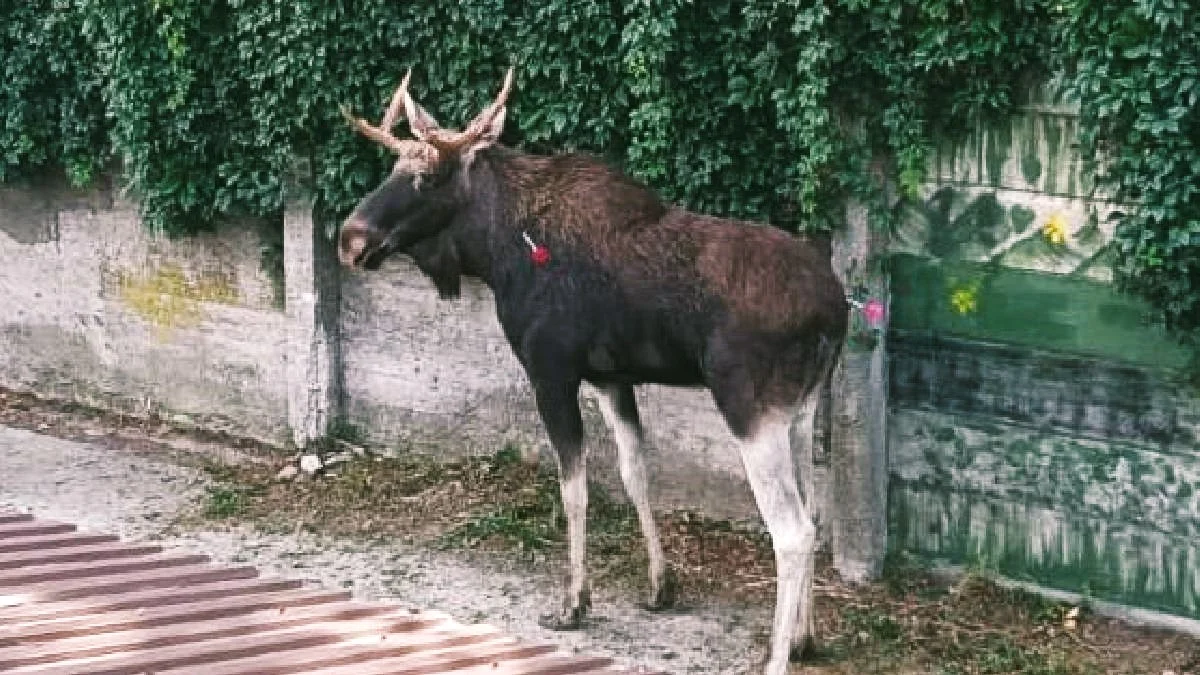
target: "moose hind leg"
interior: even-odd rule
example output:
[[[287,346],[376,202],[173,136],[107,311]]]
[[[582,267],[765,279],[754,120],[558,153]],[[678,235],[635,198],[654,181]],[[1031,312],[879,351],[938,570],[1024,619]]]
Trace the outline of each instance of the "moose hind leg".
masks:
[[[673,573],[667,568],[659,535],[650,502],[643,441],[643,432],[632,385],[607,385],[597,387],[599,408],[607,425],[612,431],[618,451],[619,470],[627,495],[635,507],[646,544],[649,564],[650,595],[645,607],[652,610],[667,609],[674,604],[677,584]]]
[[[814,489],[813,436],[816,413],[820,394],[819,390],[810,393],[800,405],[794,426],[794,430],[797,447],[797,455],[800,459],[800,478],[804,487],[803,502],[807,509],[811,521],[818,521],[818,504]],[[804,600],[799,604],[796,625],[792,644],[795,654],[802,656],[814,647],[812,612],[812,587],[815,570],[815,561],[810,553],[801,582],[801,596]]]
[[[567,523],[568,545],[568,580],[562,613],[544,615],[538,620],[541,626],[556,630],[579,629],[591,604],[586,572],[586,516],[588,496],[587,490],[586,461],[582,444],[582,422],[578,402],[579,382],[557,384],[535,383],[535,391],[539,411],[555,451],[560,480],[560,492]]]
[[[792,433],[796,449],[794,454],[797,464],[797,473],[802,491],[802,497],[814,522],[819,528],[824,526],[822,506],[816,495],[815,481],[814,430],[821,393],[819,389],[810,393],[802,402],[798,410]]]
[[[777,594],[766,675],[782,675],[786,673],[794,644],[801,651],[807,647],[808,626],[799,624],[809,622],[811,597],[809,593],[816,536],[816,530],[797,485],[789,440],[790,416],[781,410],[761,416],[741,445],[741,454],[744,467],[762,517],[772,537],[777,569]],[[794,641],[799,637],[803,639],[798,645]]]

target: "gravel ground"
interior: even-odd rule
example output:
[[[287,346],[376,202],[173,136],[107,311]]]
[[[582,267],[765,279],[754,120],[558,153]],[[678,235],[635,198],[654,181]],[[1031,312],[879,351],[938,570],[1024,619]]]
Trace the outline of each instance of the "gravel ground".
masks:
[[[207,553],[217,563],[251,564],[266,574],[303,579],[316,586],[350,589],[355,597],[447,612],[464,622],[485,622],[531,641],[550,643],[592,654],[609,655],[628,666],[642,666],[671,673],[750,673],[762,657],[770,608],[695,607],[673,614],[653,614],[605,593],[603,588],[593,588],[594,618],[585,630],[559,633],[539,628],[535,617],[559,602],[557,579],[532,578],[519,572],[471,563],[450,552],[424,550],[396,543],[372,544],[301,533],[288,536],[265,534],[241,527],[179,531],[173,524],[177,515],[204,497],[208,476],[140,444],[105,438],[76,441],[0,426],[0,506],[34,513],[37,517],[70,521],[87,530],[115,533],[129,540],[154,540],[183,551]]]

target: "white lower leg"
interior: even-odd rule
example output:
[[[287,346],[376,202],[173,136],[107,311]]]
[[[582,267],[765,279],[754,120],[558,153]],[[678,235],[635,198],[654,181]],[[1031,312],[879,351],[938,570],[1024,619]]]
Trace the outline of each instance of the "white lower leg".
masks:
[[[598,401],[603,418],[613,433],[618,450],[619,471],[628,496],[635,507],[647,549],[652,599],[657,599],[660,592],[665,571],[665,562],[660,539],[650,502],[641,428],[636,420],[620,414],[616,397],[621,394],[608,390],[600,390]]]
[[[567,521],[569,576],[567,600],[567,610],[585,609],[589,603],[586,570],[586,516],[588,496],[587,488],[585,458],[581,455],[575,464],[561,475],[561,496]]]
[[[814,436],[815,421],[819,392],[814,392],[801,405],[796,416],[791,433],[796,449],[797,472],[803,491],[802,497],[814,522],[821,523],[820,504],[815,493]]]
[[[801,565],[798,573],[800,590],[800,601],[797,607],[797,617],[791,640],[791,646],[793,650],[799,650],[801,653],[811,647],[814,634],[813,625],[813,597],[812,592],[814,568],[814,557],[812,552],[815,548],[816,528],[810,524],[810,538],[811,544],[807,547],[809,551],[801,557]]]
[[[620,464],[621,474],[627,488],[630,499],[634,503],[647,550],[648,560],[648,573],[652,595],[656,596],[661,589],[665,570],[665,559],[657,527],[646,491],[645,465],[641,455],[636,453],[629,457],[623,458]],[[641,490],[628,490],[629,486],[640,484]]]
[[[797,486],[789,438],[790,420],[788,416],[779,414],[761,420],[753,436],[743,443],[741,450],[744,467],[761,514],[772,536],[777,566],[777,595],[769,657],[766,670],[767,675],[784,675],[787,671],[790,652],[801,622],[809,622],[810,585],[806,580],[810,570],[816,531]]]
[[[819,392],[814,392],[801,405],[792,430],[797,446],[797,455],[800,459],[799,472],[804,489],[803,500],[808,509],[811,521],[819,522],[819,503],[815,494],[813,452],[813,436]],[[794,647],[802,650],[808,647],[813,635],[812,610],[812,587],[815,564],[814,555],[810,552],[804,560],[801,575],[801,598],[793,642]],[[811,548],[815,550],[815,527],[814,538]]]

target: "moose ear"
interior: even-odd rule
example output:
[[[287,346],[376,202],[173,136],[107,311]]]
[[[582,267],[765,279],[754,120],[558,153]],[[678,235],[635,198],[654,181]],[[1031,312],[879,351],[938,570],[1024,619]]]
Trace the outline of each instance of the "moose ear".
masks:
[[[482,124],[478,135],[473,141],[468,148],[468,152],[473,153],[491,146],[498,142],[502,133],[506,115],[506,107],[500,107],[491,117]]]
[[[478,143],[485,143],[484,147],[494,144],[498,141],[502,133],[506,115],[506,107],[500,107],[495,113],[484,128]]]

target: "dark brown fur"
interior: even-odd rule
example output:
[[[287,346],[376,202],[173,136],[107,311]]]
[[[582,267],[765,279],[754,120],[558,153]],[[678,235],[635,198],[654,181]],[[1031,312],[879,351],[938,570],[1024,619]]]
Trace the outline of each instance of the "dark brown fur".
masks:
[[[699,285],[726,301],[730,310],[746,325],[773,332],[803,329],[809,321],[832,327],[845,320],[847,305],[835,301],[842,295],[841,286],[828,271],[828,257],[813,244],[768,226],[698,214],[664,203],[649,189],[593,159],[576,155],[546,157],[512,154],[498,167],[514,196],[515,212],[509,222],[536,221],[543,236],[551,232],[576,245],[630,283],[640,286],[657,280]]]

